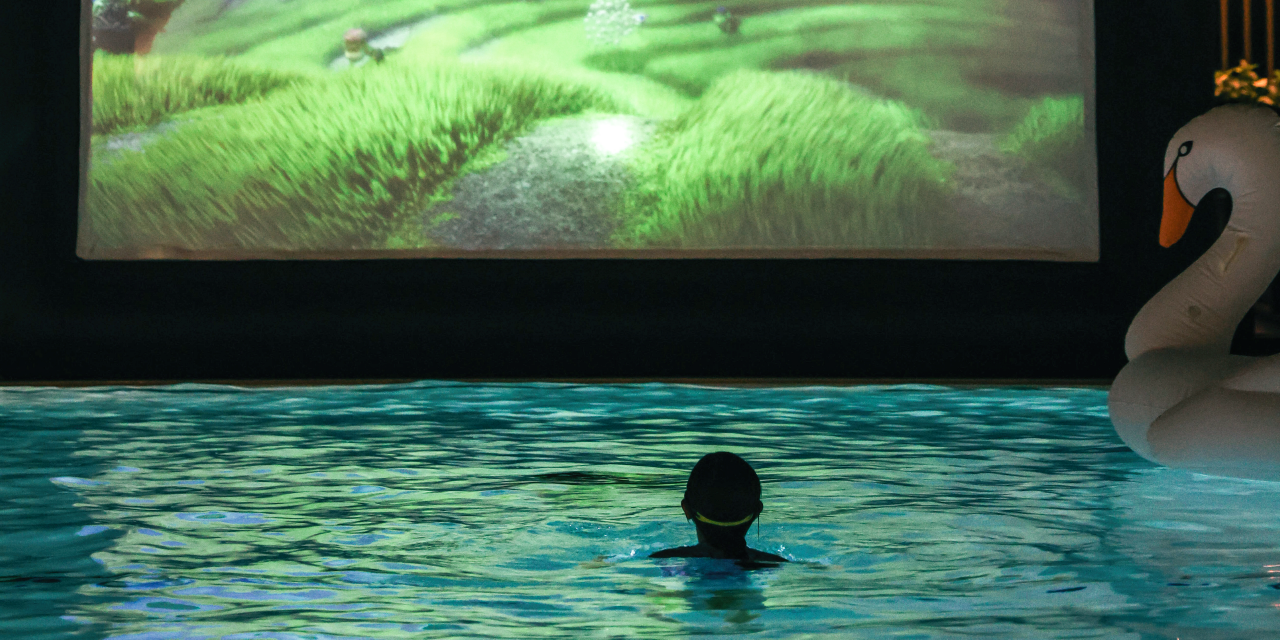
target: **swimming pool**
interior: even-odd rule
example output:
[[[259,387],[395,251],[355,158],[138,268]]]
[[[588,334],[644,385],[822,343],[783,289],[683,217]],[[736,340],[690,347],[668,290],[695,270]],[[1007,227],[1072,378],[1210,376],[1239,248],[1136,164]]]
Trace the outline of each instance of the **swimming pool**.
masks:
[[[707,634],[769,638],[1269,638],[1280,628],[1280,483],[1217,478],[1156,467],[1129,451],[1112,431],[1102,388],[948,388],[935,386],[715,388],[693,386],[421,383],[412,385],[259,389],[190,385],[150,388],[0,389],[0,638],[233,638],[678,637]],[[736,451],[756,466],[764,485],[762,525],[748,535],[748,544],[795,560],[776,569],[744,572],[721,560],[647,560],[648,552],[694,541],[678,505],[687,473],[702,453]]]

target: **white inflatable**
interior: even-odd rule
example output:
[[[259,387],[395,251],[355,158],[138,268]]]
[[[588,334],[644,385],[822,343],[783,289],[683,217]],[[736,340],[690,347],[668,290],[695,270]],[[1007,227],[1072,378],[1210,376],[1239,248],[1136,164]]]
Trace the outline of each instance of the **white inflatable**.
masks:
[[[1156,294],[1138,313],[1127,332],[1125,348],[1129,363],[1118,375],[1109,394],[1109,412],[1118,434],[1135,452],[1154,462],[1209,474],[1280,481],[1280,356],[1257,358],[1229,355],[1234,329],[1280,271],[1280,116],[1266,107],[1231,105],[1216,108],[1186,124],[1171,141],[1165,156],[1164,209],[1159,238],[1163,247],[1174,245],[1186,230],[1197,202],[1211,189],[1222,187],[1231,193],[1233,205],[1229,223],[1219,239],[1198,260]]]

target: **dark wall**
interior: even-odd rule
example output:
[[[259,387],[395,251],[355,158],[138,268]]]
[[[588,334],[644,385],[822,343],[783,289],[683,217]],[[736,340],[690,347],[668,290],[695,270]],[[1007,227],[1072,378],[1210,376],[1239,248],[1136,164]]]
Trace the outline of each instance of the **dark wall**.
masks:
[[[1193,0],[1097,1],[1097,69],[1102,255],[1100,264],[846,260],[524,261],[200,262],[89,263],[75,258],[78,123],[78,10],[72,3],[25,3],[10,12],[6,41],[31,54],[31,64],[6,65],[6,86],[18,87],[17,98],[5,101],[0,249],[0,380],[657,376],[1110,378],[1123,364],[1122,339],[1129,320],[1146,298],[1194,259],[1191,250],[1163,251],[1156,245],[1163,151],[1171,133],[1211,104],[1212,72],[1217,63],[1216,5]]]

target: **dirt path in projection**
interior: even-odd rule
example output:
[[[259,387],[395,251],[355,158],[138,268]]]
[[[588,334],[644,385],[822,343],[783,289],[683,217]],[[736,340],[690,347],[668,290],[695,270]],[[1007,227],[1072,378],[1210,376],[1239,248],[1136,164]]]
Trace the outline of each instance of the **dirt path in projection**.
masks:
[[[1098,237],[1096,214],[1088,204],[1065,196],[1027,170],[1022,158],[1001,152],[998,147],[999,134],[933,130],[927,132],[933,139],[931,153],[937,158],[953,163],[957,168],[952,178],[957,192],[951,206],[940,212],[949,231],[948,248],[1042,250],[1080,256],[1097,247]]]
[[[439,203],[425,213],[428,235],[446,247],[472,250],[596,248],[609,248],[608,239],[615,229],[618,202],[631,179],[627,166],[629,151],[652,135],[657,123],[637,117],[615,115],[574,117],[542,123],[531,132],[505,143],[507,158],[483,170],[464,175],[454,183],[451,201]]]

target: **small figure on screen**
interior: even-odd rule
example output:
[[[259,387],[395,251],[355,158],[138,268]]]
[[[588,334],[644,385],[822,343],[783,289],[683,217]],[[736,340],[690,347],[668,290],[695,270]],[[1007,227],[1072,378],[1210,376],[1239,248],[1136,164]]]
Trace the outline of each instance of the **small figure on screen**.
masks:
[[[369,45],[366,32],[359,28],[352,28],[345,33],[343,40],[345,65],[340,59],[336,68],[351,68],[363,66],[372,60],[379,63],[383,61],[385,55],[382,49],[376,48]]]
[[[738,34],[741,21],[739,17],[735,16],[724,6],[717,6],[716,13],[713,17],[714,22],[722,32],[728,35],[734,35]]]
[[[744,459],[730,452],[716,452],[704,456],[694,467],[689,476],[681,506],[685,516],[695,524],[698,544],[662,550],[651,554],[651,558],[706,558],[735,559],[746,566],[789,561],[781,556],[749,548],[744,536],[763,510],[760,481],[755,471]]]

